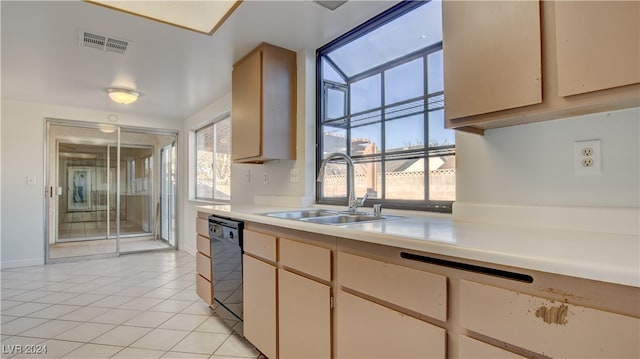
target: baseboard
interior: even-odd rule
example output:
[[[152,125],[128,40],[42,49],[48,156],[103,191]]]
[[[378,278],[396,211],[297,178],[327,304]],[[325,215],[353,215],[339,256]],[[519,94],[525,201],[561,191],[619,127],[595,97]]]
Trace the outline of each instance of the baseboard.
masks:
[[[2,260],[1,266],[0,264],[1,269],[15,268],[32,266],[43,265],[44,265],[44,258],[29,258],[31,259],[11,260]]]
[[[590,207],[574,207],[530,206],[455,202],[453,206],[453,221],[464,222],[524,226],[593,232],[633,235],[640,235],[640,208]]]

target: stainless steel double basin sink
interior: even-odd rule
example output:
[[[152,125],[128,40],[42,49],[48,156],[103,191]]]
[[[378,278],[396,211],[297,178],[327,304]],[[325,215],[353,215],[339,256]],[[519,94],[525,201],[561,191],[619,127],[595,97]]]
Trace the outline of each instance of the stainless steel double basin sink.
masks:
[[[341,211],[322,209],[309,209],[305,210],[298,210],[266,213],[265,215],[271,217],[295,220],[312,223],[335,225],[341,225],[355,223],[375,221],[382,221],[392,219],[398,219],[403,217],[397,216],[390,216],[384,215],[375,216],[372,214],[360,212],[355,214],[350,214],[345,211]]]

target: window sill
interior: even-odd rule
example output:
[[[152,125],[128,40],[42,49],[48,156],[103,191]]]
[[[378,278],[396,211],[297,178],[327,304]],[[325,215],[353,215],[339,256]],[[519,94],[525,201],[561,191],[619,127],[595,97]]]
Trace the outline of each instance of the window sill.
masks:
[[[189,202],[196,205],[221,205],[230,204],[230,201],[214,200],[206,200],[190,198]]]

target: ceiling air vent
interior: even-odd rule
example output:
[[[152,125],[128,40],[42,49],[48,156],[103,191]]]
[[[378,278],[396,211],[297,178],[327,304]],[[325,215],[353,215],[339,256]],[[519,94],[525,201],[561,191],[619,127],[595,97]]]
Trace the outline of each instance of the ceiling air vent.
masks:
[[[81,46],[93,48],[98,49],[103,51],[119,53],[120,54],[124,54],[129,46],[129,42],[124,40],[114,38],[103,35],[87,32],[81,30],[79,34],[79,45]]]

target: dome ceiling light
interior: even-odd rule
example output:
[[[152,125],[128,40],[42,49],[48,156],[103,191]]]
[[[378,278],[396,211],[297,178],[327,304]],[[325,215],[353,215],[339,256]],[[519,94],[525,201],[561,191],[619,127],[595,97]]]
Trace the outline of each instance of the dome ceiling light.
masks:
[[[140,93],[136,91],[127,89],[115,88],[107,88],[106,90],[110,98],[115,102],[121,104],[129,104],[133,103],[137,100],[140,95]]]

